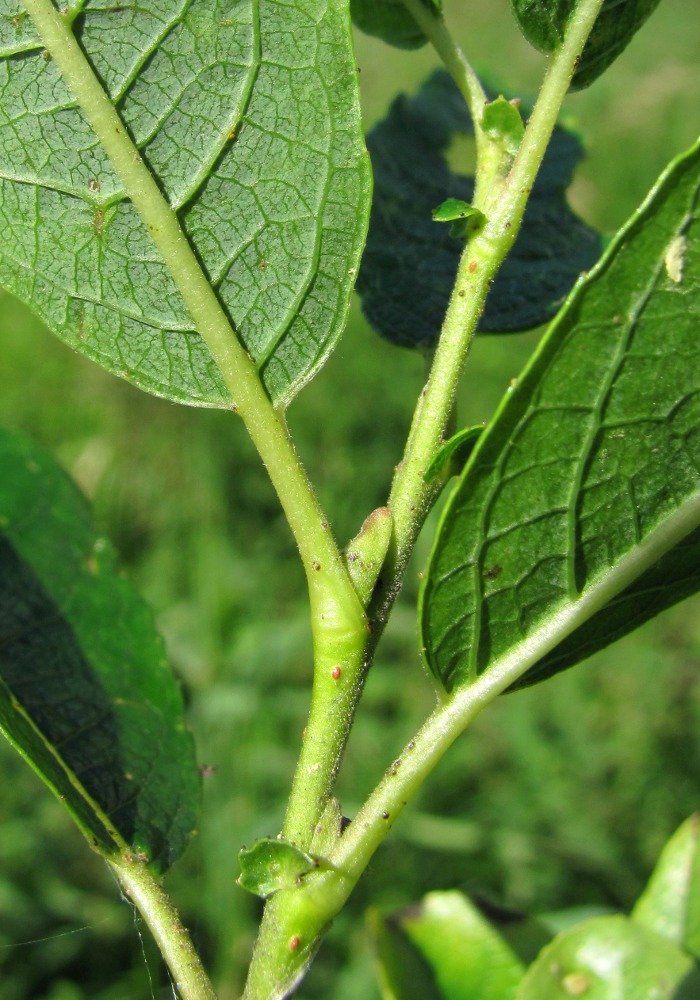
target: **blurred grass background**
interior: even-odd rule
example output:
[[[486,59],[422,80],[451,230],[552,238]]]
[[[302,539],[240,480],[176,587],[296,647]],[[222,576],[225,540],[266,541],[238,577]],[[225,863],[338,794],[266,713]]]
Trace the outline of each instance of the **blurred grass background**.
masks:
[[[146,396],[68,351],[16,302],[1,294],[0,421],[31,434],[53,452],[93,499],[99,524],[116,544],[127,570],[152,603],[183,685],[202,763],[217,768],[205,781],[201,833],[169,883],[214,975],[222,1000],[237,998],[259,911],[258,902],[235,887],[237,848],[278,830],[307,708],[311,651],[303,579],[279,506],[239,422],[224,413],[188,410]],[[583,904],[630,908],[666,838],[697,805],[700,791],[700,606],[696,599],[674,609],[592,661],[541,686],[501,700],[458,742],[375,859],[300,992],[304,1000],[378,998],[362,918],[367,905],[401,906],[433,888],[461,887],[509,907],[541,911]],[[140,1000],[173,996],[156,952],[103,866],[25,764],[0,744],[0,997],[4,1000]],[[590,152],[571,195],[586,220],[610,233],[635,208],[668,160],[698,135],[700,20],[687,0],[665,0],[626,53],[594,88],[570,98],[567,107]],[[424,374],[421,359],[377,340],[354,306],[347,334],[328,365],[290,410],[290,423],[342,544],[355,533],[367,512],[383,502]],[[418,579],[430,542],[424,538],[371,677],[339,787],[345,812],[350,815],[432,705],[432,691],[418,660],[414,610]],[[447,14],[470,58],[498,84],[527,98],[536,92],[544,60],[519,37],[506,0],[447,1]],[[475,346],[459,404],[461,422],[484,421],[536,343],[537,334],[483,339]],[[358,35],[357,54],[367,127],[380,118],[397,92],[412,90],[437,63],[428,49],[402,53]]]

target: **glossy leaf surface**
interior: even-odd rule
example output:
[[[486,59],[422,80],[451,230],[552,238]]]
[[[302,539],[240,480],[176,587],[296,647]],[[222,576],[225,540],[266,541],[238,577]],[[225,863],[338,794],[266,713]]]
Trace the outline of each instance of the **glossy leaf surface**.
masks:
[[[27,440],[3,430],[0,439],[0,727],[23,756],[65,804],[94,848],[108,856],[127,850],[150,861],[158,871],[167,868],[184,850],[192,833],[198,812],[200,783],[191,734],[186,730],[180,691],[170,671],[148,607],[118,571],[111,548],[92,526],[87,504],[65,473],[43,452]]]
[[[477,446],[443,514],[422,596],[421,621],[423,643],[431,670],[447,690],[469,682],[489,667],[509,661],[534,668],[524,683],[572,665],[579,658],[578,645],[569,643],[567,657],[557,654],[557,644],[576,632],[583,647],[598,648],[698,587],[697,532],[700,516],[700,237],[697,199],[700,188],[700,145],[673,163],[645,204],[617,236],[599,266],[578,287]],[[647,586],[642,607],[625,622],[623,613],[632,588]],[[617,600],[614,635],[602,631],[611,620],[605,606]],[[663,569],[679,562],[664,581]],[[676,252],[682,240],[682,262]]]
[[[636,32],[643,24],[658,5],[659,0],[605,0],[585,48],[572,81],[572,89],[580,89],[588,86],[608,68],[627,46]],[[570,17],[575,16],[581,0],[511,0],[511,4],[523,34],[536,47],[545,52],[552,52],[561,46]]]
[[[694,956],[695,960],[700,960],[700,815],[696,814],[688,819],[673,836],[665,847],[647,886],[634,908],[632,918],[671,940]]]
[[[297,885],[302,876],[315,869],[318,865],[313,858],[285,839],[265,838],[258,841],[249,849],[243,848],[239,853],[239,862],[241,866],[241,874],[238,880],[240,886],[253,894],[266,898],[281,889],[291,889]]]
[[[124,6],[88,0],[75,10],[74,31],[163,192],[174,207],[202,265],[276,404],[288,402],[325,360],[341,331],[365,233],[370,188],[369,169],[360,128],[355,72],[345,1],[201,0],[177,3],[152,1]],[[151,392],[194,405],[230,407],[230,398],[173,282],[121,183],[51,60],[47,57],[19,0],[0,0],[0,73],[3,97],[0,107],[0,282],[33,308],[62,339],[103,366]]]
[[[573,997],[582,997],[586,1000],[694,1000],[700,989],[700,973],[690,957],[665,938],[623,916],[605,916],[586,921],[559,935],[543,951],[527,972],[516,995],[516,1000],[569,1000]]]
[[[367,245],[357,284],[366,318],[383,337],[403,347],[430,347],[438,338],[464,242],[453,238],[447,228],[434,223],[431,213],[448,199],[471,204],[474,190],[473,178],[452,171],[445,156],[454,139],[472,133],[472,123],[462,96],[448,75],[441,70],[429,78],[415,97],[398,97],[385,119],[367,137],[375,175],[375,191]],[[551,319],[581,271],[591,267],[600,254],[600,238],[569,210],[564,194],[583,152],[575,136],[557,128],[535,184],[520,233],[489,294],[479,329],[494,332],[521,331]],[[490,116],[500,118],[497,108]]]

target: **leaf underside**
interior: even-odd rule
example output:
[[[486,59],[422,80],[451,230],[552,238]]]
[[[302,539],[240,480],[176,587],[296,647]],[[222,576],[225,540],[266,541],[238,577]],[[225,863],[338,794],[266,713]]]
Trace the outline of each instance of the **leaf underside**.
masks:
[[[430,669],[448,691],[509,657],[531,666],[522,684],[561,670],[699,588],[698,531],[700,517],[700,225],[697,200],[700,189],[700,148],[699,144],[669,167],[645,204],[616,237],[597,269],[578,286],[523,375],[480,441],[443,514],[421,599],[422,637]]]
[[[465,102],[448,74],[441,70],[429,78],[414,97],[400,96],[385,119],[366,138],[376,179],[368,239],[357,284],[366,318],[384,338],[405,347],[430,347],[438,338],[464,244],[431,218],[434,209],[450,198],[470,203],[474,193],[474,179],[451,172],[445,157],[451,142],[460,136],[473,134],[473,127]],[[593,266],[601,250],[600,237],[569,210],[564,194],[583,152],[576,136],[557,127],[534,186],[519,236],[490,290],[479,328],[483,332],[516,332],[540,325],[553,317],[581,271]]]
[[[572,80],[571,89],[576,90],[589,86],[606,70],[625,49],[635,34],[659,4],[659,0],[605,0],[585,47]],[[523,34],[535,47],[545,52],[554,52],[562,44],[569,19],[575,15],[580,0],[511,0],[512,7]]]
[[[275,403],[286,404],[322,365],[341,332],[364,238],[370,186],[369,169],[360,128],[355,69],[344,0],[147,0],[137,5],[117,5],[108,0],[88,0],[70,11],[75,33],[159,184],[174,207],[201,262]],[[195,405],[229,407],[231,400],[173,282],[112,167],[39,40],[19,0],[0,0],[0,75],[3,97],[0,107],[0,282],[33,308],[62,339],[109,370],[160,396]]]
[[[187,846],[197,818],[200,782],[191,734],[185,728],[181,695],[165,659],[163,644],[154,629],[151,612],[136,592],[119,574],[109,544],[95,532],[86,502],[63,471],[31,441],[0,430],[0,728],[66,806],[94,848],[109,857],[127,849],[160,871],[170,866]]]

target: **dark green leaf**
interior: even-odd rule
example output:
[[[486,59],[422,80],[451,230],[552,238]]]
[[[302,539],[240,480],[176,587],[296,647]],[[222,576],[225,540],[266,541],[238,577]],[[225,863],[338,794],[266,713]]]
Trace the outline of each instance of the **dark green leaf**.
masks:
[[[516,994],[516,1000],[569,1000],[579,997],[589,1000],[694,1000],[700,993],[700,974],[690,958],[667,939],[623,916],[606,916],[592,919],[558,935],[529,969]]]
[[[431,221],[433,209],[449,198],[470,204],[474,188],[473,178],[452,173],[444,156],[455,137],[473,132],[465,102],[447,73],[434,73],[414,98],[398,97],[385,120],[367,136],[375,175],[375,191],[368,241],[357,284],[366,317],[383,337],[404,347],[426,347],[437,340],[463,246]],[[578,140],[571,134],[557,128],[533,190],[520,235],[493,285],[479,329],[486,331],[518,331],[541,324],[553,316],[581,271],[591,267],[600,254],[600,238],[569,211],[564,194],[582,154]]]
[[[237,2],[233,5],[206,0],[182,7],[147,1],[134,5],[82,3],[75,25],[80,41],[162,188],[176,209],[203,266],[276,403],[286,404],[323,364],[341,331],[364,239],[371,181],[359,118],[356,78],[345,0],[320,0],[314,4]],[[33,308],[59,337],[108,369],[151,392],[194,405],[229,407],[230,398],[173,282],[111,166],[24,14],[19,0],[0,0],[0,51],[4,94],[0,108],[0,282]]]
[[[596,649],[700,585],[697,528],[700,521],[700,341],[700,226],[697,203],[700,181],[700,144],[672,164],[646,202],[612,242],[600,265],[579,285],[476,448],[443,515],[422,596],[422,635],[430,668],[448,691],[505,660],[534,667],[531,679],[538,680],[538,661],[579,628],[582,648]],[[568,667],[579,658],[579,649],[570,641],[567,655],[545,661],[547,674]],[[641,600],[640,610],[630,611],[632,598]],[[662,573],[671,568],[666,593]],[[603,628],[613,623],[615,633],[607,637]]]
[[[420,47],[427,42],[427,38],[405,6],[403,0],[350,0],[351,16],[358,28],[367,34],[379,37],[389,44],[406,49],[412,49]],[[442,0],[423,0],[424,6],[439,16],[442,9]]]
[[[573,77],[572,89],[581,89],[593,83],[623,51],[634,35],[658,5],[659,0],[605,0]],[[545,52],[553,52],[562,44],[570,18],[576,13],[580,0],[511,0],[514,12],[523,33],[534,46]]]
[[[251,849],[242,848],[239,852],[241,874],[238,880],[240,886],[250,892],[263,898],[267,898],[279,890],[295,888],[303,876],[318,867],[317,861],[288,841],[280,838],[265,838],[256,842]]]
[[[696,960],[700,960],[700,815],[696,814],[688,819],[673,836],[665,847],[648,884],[633,910],[632,919],[656,931],[690,953]]]
[[[185,728],[181,695],[170,672],[147,605],[118,572],[110,545],[94,531],[86,502],[56,463],[28,441],[3,430],[0,436],[0,728],[70,811],[93,847],[107,856],[127,850],[150,861],[157,870],[164,870],[183,852],[193,831],[199,802],[199,778],[191,735]]]

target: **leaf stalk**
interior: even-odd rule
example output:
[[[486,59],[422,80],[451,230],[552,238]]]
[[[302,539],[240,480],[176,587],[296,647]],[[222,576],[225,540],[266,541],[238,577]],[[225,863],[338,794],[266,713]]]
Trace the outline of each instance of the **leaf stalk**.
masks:
[[[216,995],[186,928],[182,924],[178,913],[160,884],[149,871],[145,864],[135,859],[119,862],[109,861],[110,866],[127,896],[137,907],[149,928],[167,964],[178,996],[185,1000],[216,1000]]]

